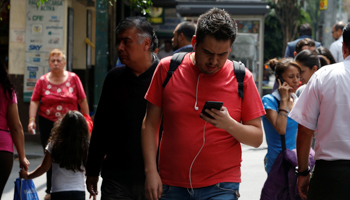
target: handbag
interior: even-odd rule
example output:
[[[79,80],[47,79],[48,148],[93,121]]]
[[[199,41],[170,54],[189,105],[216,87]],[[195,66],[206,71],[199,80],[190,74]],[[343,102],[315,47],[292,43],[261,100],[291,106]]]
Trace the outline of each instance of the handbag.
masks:
[[[287,149],[285,141],[285,135],[281,135],[282,148],[282,152],[278,155],[273,165],[262,189],[261,196],[260,200],[301,200],[298,190],[297,185],[297,176],[295,173],[295,168],[297,165],[297,157],[295,149],[291,150]],[[309,160],[309,165],[311,172],[315,164],[314,157],[315,153],[313,149],[310,149]]]
[[[14,200],[39,200],[35,186],[32,180],[31,179],[27,180],[19,178],[17,178],[14,183],[15,185]]]

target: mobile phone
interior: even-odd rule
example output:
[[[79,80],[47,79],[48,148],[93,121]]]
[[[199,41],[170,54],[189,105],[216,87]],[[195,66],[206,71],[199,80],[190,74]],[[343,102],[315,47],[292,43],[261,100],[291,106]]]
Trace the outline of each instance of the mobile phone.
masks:
[[[209,109],[209,110],[213,108],[219,110],[220,110],[223,104],[223,102],[213,101],[207,101],[204,106],[201,113],[202,113],[208,117],[212,118],[213,120],[214,118],[206,112],[205,113],[205,109]]]
[[[281,86],[284,82],[284,81],[280,76],[276,77],[280,80],[281,84]]]

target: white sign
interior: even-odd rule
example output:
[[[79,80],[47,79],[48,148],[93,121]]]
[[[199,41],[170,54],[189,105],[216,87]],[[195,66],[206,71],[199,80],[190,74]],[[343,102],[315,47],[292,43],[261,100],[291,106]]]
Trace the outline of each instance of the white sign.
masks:
[[[25,43],[25,30],[23,29],[11,29],[10,32],[10,42],[19,43]]]
[[[64,27],[64,19],[65,11],[64,0],[55,0],[45,1],[37,7],[37,0],[27,0],[26,13],[26,21],[25,44],[25,62],[24,85],[24,101],[29,103],[36,82],[41,76],[49,71],[49,66],[48,62],[49,52],[54,49],[58,49],[63,50],[64,44],[63,45]],[[19,36],[18,41],[22,40]]]

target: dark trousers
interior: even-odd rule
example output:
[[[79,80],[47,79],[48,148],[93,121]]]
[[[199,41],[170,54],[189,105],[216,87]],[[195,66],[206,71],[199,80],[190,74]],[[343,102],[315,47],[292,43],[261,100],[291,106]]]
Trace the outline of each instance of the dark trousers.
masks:
[[[51,200],[85,200],[85,191],[62,191],[64,192],[59,192],[51,193]]]
[[[122,184],[114,180],[106,178],[103,178],[103,180],[101,188],[101,200],[146,200],[144,192],[144,184],[133,184],[135,185]]]
[[[42,147],[43,147],[45,153],[45,148],[48,142],[48,140],[51,134],[51,129],[53,128],[54,122],[47,119],[41,116],[39,116],[40,135]],[[52,167],[50,167],[50,168],[46,173],[47,180],[46,184],[47,188],[45,192],[48,193],[50,193],[51,189],[51,183],[52,171]]]
[[[12,152],[4,151],[0,151],[0,198],[1,200],[2,193],[4,188],[6,184],[12,169],[13,163],[13,154]]]
[[[348,160],[327,161],[321,160],[317,160],[315,166],[310,182],[308,196],[308,200],[336,200],[349,199],[350,174],[350,161]]]

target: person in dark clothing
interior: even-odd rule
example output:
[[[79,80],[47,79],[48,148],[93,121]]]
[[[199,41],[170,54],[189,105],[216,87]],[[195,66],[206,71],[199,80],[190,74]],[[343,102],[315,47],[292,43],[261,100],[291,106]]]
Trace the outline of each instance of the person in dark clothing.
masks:
[[[289,42],[288,43],[286,48],[284,57],[286,58],[290,57],[293,58],[296,56],[292,53],[294,53],[296,45],[299,41],[306,38],[311,38],[312,40],[311,34],[312,36],[312,27],[307,23],[303,23],[305,24],[301,24],[298,31],[299,38],[293,41]],[[316,48],[321,46],[321,43],[317,41],[315,41]]]
[[[100,171],[103,179],[101,190],[101,199],[105,200],[116,199],[133,199],[141,200],[145,199],[144,194],[144,184],[145,180],[144,169],[144,164],[141,147],[141,126],[146,110],[147,102],[144,97],[152,78],[155,69],[159,62],[159,60],[156,55],[152,53],[157,46],[158,40],[152,27],[144,17],[134,17],[123,20],[116,28],[117,40],[117,48],[119,57],[124,66],[112,69],[107,75],[105,79],[94,122],[86,169],[87,180],[86,181],[87,189],[92,196],[97,195],[97,184]]]
[[[174,55],[175,53],[184,52],[193,52],[193,48],[191,42],[192,38],[195,33],[196,29],[196,25],[194,23],[190,22],[182,22],[178,24],[173,33],[174,35],[172,39],[174,51]]]

